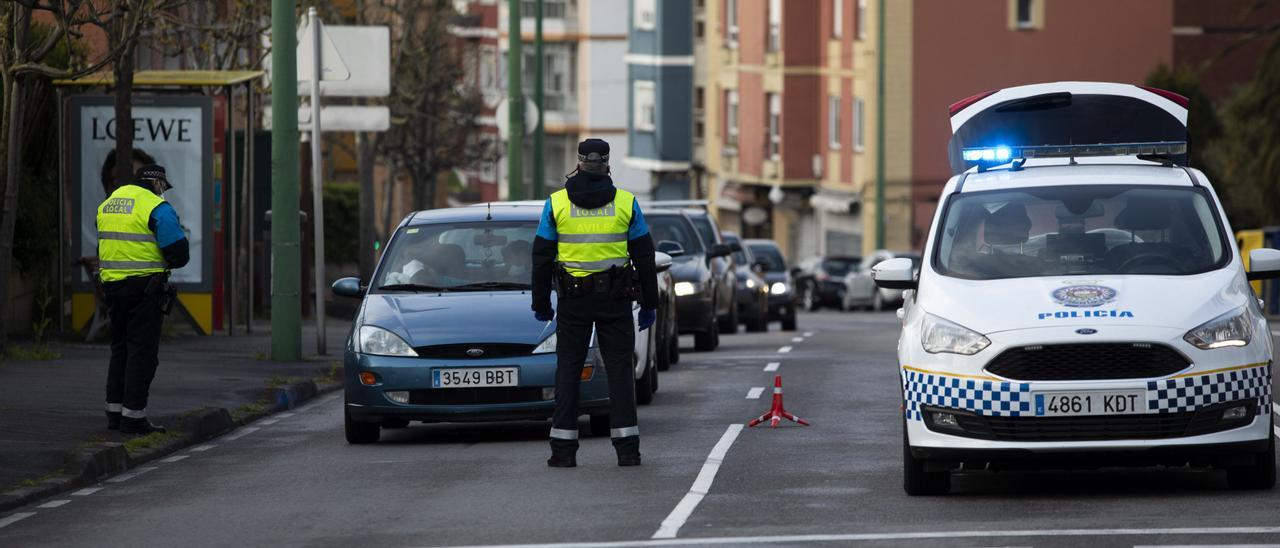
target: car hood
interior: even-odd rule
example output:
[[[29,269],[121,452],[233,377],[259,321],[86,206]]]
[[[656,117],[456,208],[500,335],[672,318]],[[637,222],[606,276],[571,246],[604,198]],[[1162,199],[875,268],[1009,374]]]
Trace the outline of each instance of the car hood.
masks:
[[[431,294],[369,294],[365,300],[359,321],[359,325],[373,325],[393,331],[414,347],[445,344],[488,343],[537,344],[554,331],[556,322],[538,322],[530,310],[531,298],[528,292],[504,291]]]
[[[982,333],[1042,327],[1115,325],[1165,327],[1190,329],[1223,313],[1246,304],[1253,294],[1240,269],[1229,267],[1208,273],[1186,276],[1125,275],[1119,276],[1044,277],[978,281],[931,275],[923,278],[919,287],[920,304],[925,311]]]

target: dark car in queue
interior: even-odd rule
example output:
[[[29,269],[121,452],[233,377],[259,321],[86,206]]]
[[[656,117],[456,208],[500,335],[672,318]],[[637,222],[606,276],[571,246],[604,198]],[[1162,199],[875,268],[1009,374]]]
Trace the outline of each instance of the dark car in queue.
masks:
[[[731,253],[727,255],[713,257],[710,263],[713,275],[718,281],[717,303],[723,304],[717,308],[717,318],[721,335],[736,333],[739,322],[739,313],[735,296],[736,278],[736,265]],[[725,241],[710,214],[704,209],[686,209],[686,214],[693,223],[702,241],[709,249],[719,245],[727,245],[732,253],[734,246]]]
[[[769,318],[768,298],[769,294],[769,285],[757,270],[761,269],[751,252],[750,248],[743,245],[740,237],[735,233],[726,231],[720,234],[733,250],[736,280],[735,299],[737,303],[739,321],[744,324],[748,332],[756,332],[767,331]]]
[[[846,288],[844,279],[849,273],[857,270],[862,258],[855,256],[837,256],[829,255],[810,258],[800,262],[793,270],[793,277],[801,308],[810,311],[815,311],[824,306],[844,309]]]
[[[727,245],[708,246],[704,244],[693,223],[683,211],[671,209],[653,209],[645,212],[645,217],[658,250],[672,256],[671,274],[673,278],[677,305],[678,333],[683,334],[693,334],[695,339],[695,351],[714,351],[719,345],[718,311],[727,306],[720,299],[721,292],[720,280],[713,275],[712,259],[728,255],[731,251]]]
[[[777,243],[771,240],[761,239],[748,239],[743,242],[751,251],[762,270],[764,278],[769,284],[769,321],[781,321],[783,331],[791,331],[796,329],[796,314],[797,304],[795,288],[791,272]]]
[[[334,282],[335,295],[363,298],[347,340],[344,356],[344,420],[346,440],[351,443],[371,443],[379,440],[381,429],[406,427],[410,422],[468,422],[547,419],[554,411],[556,358],[556,321],[538,322],[531,312],[531,248],[542,207],[519,203],[431,210],[411,214],[398,226],[367,287],[353,277]],[[597,436],[609,434],[607,376],[593,337],[582,374],[579,413],[590,416],[590,431]],[[635,379],[640,387],[656,389],[656,361],[650,337],[636,338]],[[655,256],[659,263],[666,263],[666,256]]]

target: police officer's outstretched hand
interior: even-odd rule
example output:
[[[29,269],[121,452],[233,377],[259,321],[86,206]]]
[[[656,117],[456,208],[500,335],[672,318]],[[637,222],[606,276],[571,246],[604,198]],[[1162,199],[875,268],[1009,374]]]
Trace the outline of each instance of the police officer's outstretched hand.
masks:
[[[537,321],[544,322],[549,322],[553,320],[555,316],[554,309],[548,309],[543,311],[534,311],[534,314]]]
[[[638,315],[638,323],[640,331],[644,331],[653,325],[656,321],[656,309],[646,309],[642,308]]]

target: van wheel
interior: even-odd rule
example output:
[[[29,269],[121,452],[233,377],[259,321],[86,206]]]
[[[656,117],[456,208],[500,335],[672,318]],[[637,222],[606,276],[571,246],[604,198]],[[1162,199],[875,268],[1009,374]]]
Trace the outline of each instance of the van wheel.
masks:
[[[695,334],[695,350],[700,351],[710,351],[715,350],[718,345],[718,327],[713,305],[711,314],[708,314],[707,323],[703,331]]]
[[[670,344],[669,340],[670,336],[658,338],[656,335],[654,343],[659,347],[656,350],[657,354],[656,361],[656,366],[659,371],[664,371],[669,370],[672,362],[671,357],[671,350],[674,345]],[[662,344],[656,344],[660,342]]]
[[[903,453],[904,491],[911,496],[921,496],[944,495],[950,491],[951,475],[950,471],[933,472],[925,471],[924,466],[925,462],[912,456],[908,440],[906,423],[904,419],[903,424],[902,447]]]
[[[610,435],[610,417],[607,413],[600,415],[589,415],[589,431],[592,436],[601,437],[606,437]]]
[[[410,425],[410,421],[405,419],[391,419],[382,422],[380,426],[387,429],[399,429],[406,428]]]
[[[1275,441],[1275,436],[1269,436],[1269,445],[1266,451],[1258,455],[1255,463],[1251,466],[1227,468],[1227,477],[1229,486],[1234,489],[1260,490],[1273,488],[1276,482]]]
[[[810,284],[806,284],[804,291],[802,292],[801,305],[808,311],[816,311],[820,308],[820,304],[819,300],[815,294],[815,288]]]
[[[381,427],[375,423],[367,423],[357,422],[352,419],[344,401],[344,428],[346,440],[350,444],[370,444],[379,441]]]
[[[879,312],[885,310],[886,306],[885,300],[878,289],[874,294],[872,303],[871,308],[875,311]]]

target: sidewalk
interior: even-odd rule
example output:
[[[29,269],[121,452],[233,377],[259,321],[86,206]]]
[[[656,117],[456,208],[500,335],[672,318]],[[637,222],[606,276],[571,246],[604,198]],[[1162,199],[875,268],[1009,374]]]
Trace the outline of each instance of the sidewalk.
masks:
[[[324,390],[340,386],[342,352],[350,320],[329,318],[326,325],[328,355],[315,357],[315,327],[303,326],[303,362],[269,362],[270,346],[269,323],[258,324],[253,335],[226,336],[225,332],[212,336],[181,335],[161,342],[159,368],[151,389],[148,413],[152,421],[165,426],[176,435],[153,441],[170,445],[180,444],[184,429],[189,440],[201,435],[206,438],[234,427],[234,423],[251,419],[270,411],[294,406]],[[77,455],[98,447],[120,449],[122,444],[136,438],[106,429],[104,389],[109,351],[108,344],[54,343],[49,346],[62,355],[57,359],[45,361],[0,361],[0,510],[18,487],[28,491],[42,483],[52,485],[59,477],[83,475]],[[140,455],[152,439],[123,446],[129,453],[120,466],[136,465]]]

